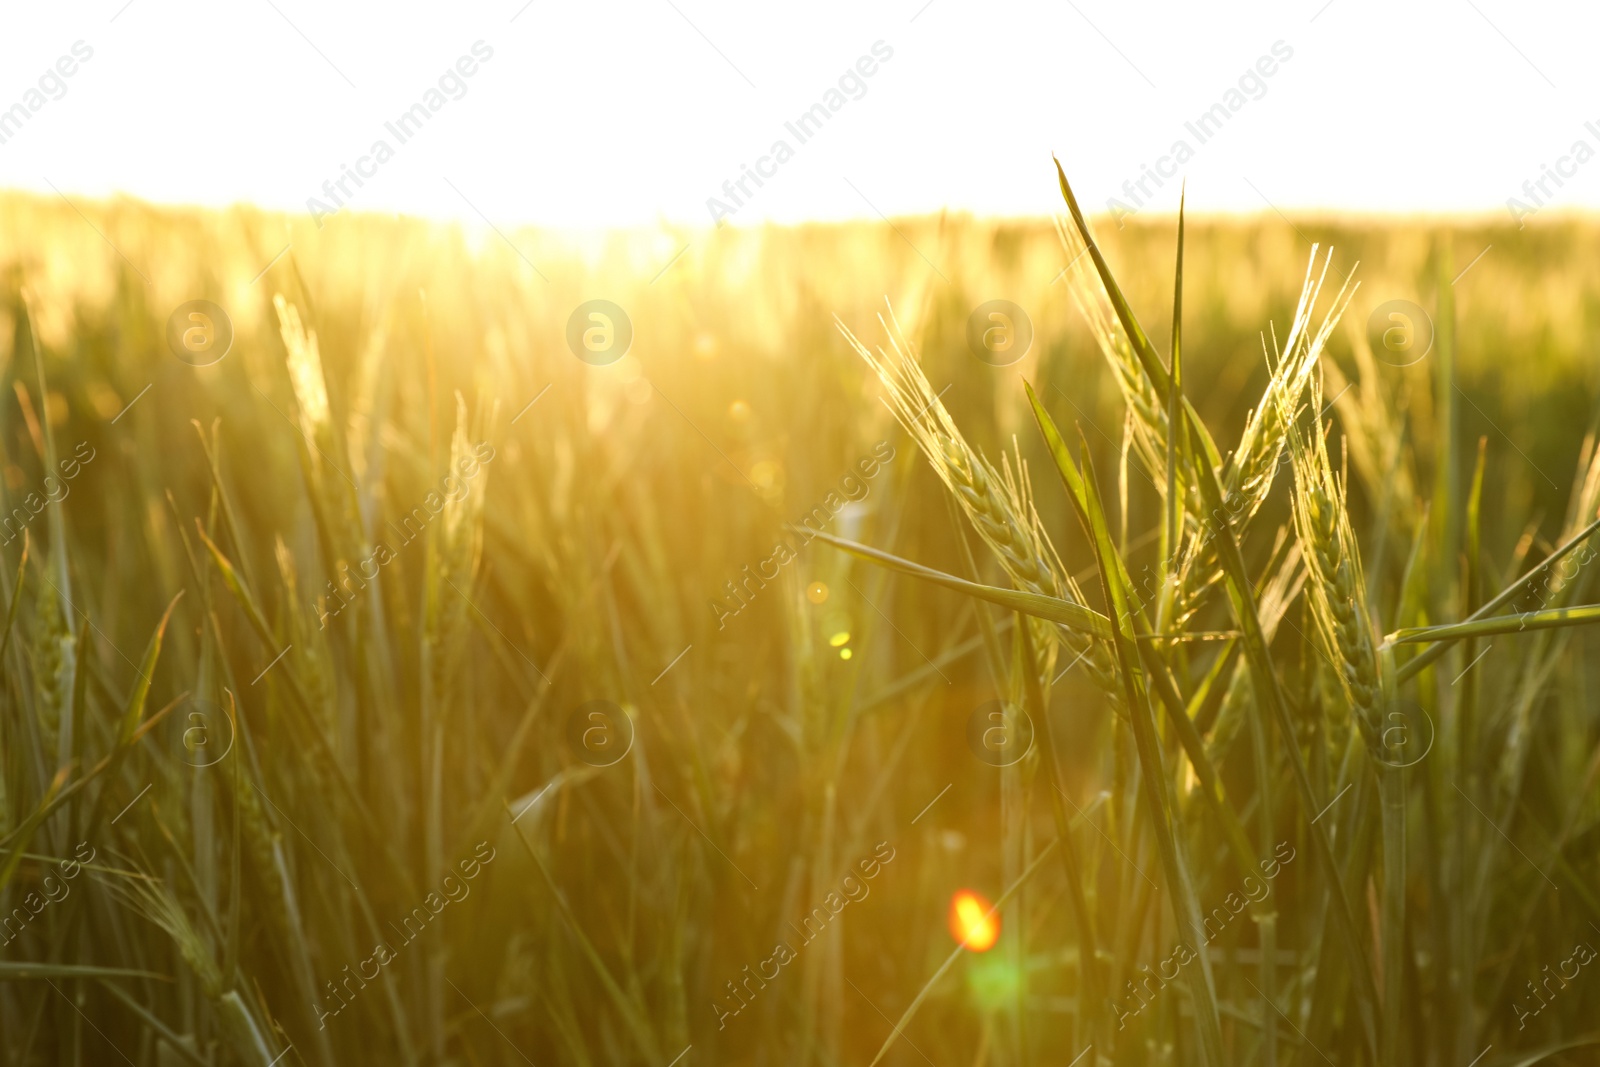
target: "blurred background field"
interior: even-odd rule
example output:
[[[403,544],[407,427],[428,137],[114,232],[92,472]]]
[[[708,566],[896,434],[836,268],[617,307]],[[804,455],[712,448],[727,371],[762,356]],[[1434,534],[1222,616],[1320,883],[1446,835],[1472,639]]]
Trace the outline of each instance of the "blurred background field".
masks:
[[[10,607],[0,692],[0,902],[8,915],[80,841],[97,850],[89,874],[1,947],[0,1063],[267,1063],[293,1045],[286,1062],[647,1063],[867,1063],[953,945],[944,914],[958,888],[999,898],[1053,833],[1031,770],[1008,786],[968,750],[967,717],[994,696],[973,601],[910,582],[814,542],[731,617],[713,606],[884,440],[895,454],[829,529],[953,573],[965,568],[943,492],[837,325],[875,345],[891,307],[968,441],[995,460],[1015,436],[1033,468],[1040,515],[1071,571],[1093,562],[1033,429],[1019,376],[1033,382],[1063,428],[1081,422],[1109,498],[1117,493],[1123,401],[1067,289],[1063,248],[1050,222],[923,218],[869,224],[594,235],[458,230],[411,220],[344,215],[324,227],[247,210],[207,213],[9,195],[0,200],[0,458],[6,515],[48,491],[51,455],[94,454],[22,538],[6,530],[0,591]],[[1266,216],[1189,220],[1184,325],[1187,393],[1222,443],[1234,441],[1267,380],[1262,331],[1288,329],[1314,240],[1362,285],[1330,345],[1333,360],[1405,425],[1399,475],[1352,480],[1358,529],[1376,522],[1372,486],[1429,487],[1448,457],[1436,444],[1446,426],[1461,482],[1486,437],[1482,546],[1496,580],[1557,542],[1599,406],[1600,221],[1494,224]],[[953,968],[887,1058],[893,1063],[1068,1063],[1084,1046],[1073,927],[1053,865],[1003,909],[1000,945]],[[1468,1032],[1502,1048],[1533,1048],[1508,1003],[1599,914],[1567,892],[1565,919],[1488,935]],[[1170,325],[1175,219],[1137,218],[1098,233],[1132,303],[1164,352]],[[1078,671],[1052,692],[1063,769],[1078,806],[1111,788],[1110,708]],[[1556,675],[1552,782],[1592,787],[1594,638],[1579,633]],[[1445,343],[1413,366],[1360,365],[1371,309],[1400,298],[1429,310]],[[894,857],[794,961],[752,992],[745,976],[882,841]],[[376,979],[347,977],[482,841],[496,857]],[[623,307],[635,330],[629,354],[607,367],[580,362],[564,339],[572,309],[599,297]],[[967,349],[968,315],[992,298],[1025,308],[1036,340],[1020,364],[989,367]],[[194,368],[167,349],[168,316],[194,298],[224,307],[236,333],[226,359]],[[573,712],[593,699],[620,705],[636,725],[627,760],[601,768],[573,758]],[[1185,1062],[1186,995],[1172,991],[1118,1047],[1117,1063]],[[413,543],[392,532],[483,441],[493,454]],[[1149,562],[1161,509],[1133,465],[1123,522],[1131,561]],[[1108,837],[1079,827],[1104,897],[1141,893]],[[1595,976],[1541,1017],[1540,1041],[1577,1034],[1600,995]],[[1165,912],[1119,934],[1126,959],[1154,963],[1173,939]],[[383,540],[395,554],[328,619],[328,593]],[[1272,891],[1286,916],[1311,893],[1309,862],[1289,864]],[[1228,893],[1232,876],[1196,834],[1202,900]],[[1397,583],[1412,536],[1395,532],[1372,571]],[[1314,930],[1283,920],[1279,948],[1315,963]],[[1571,838],[1594,885],[1594,796]],[[1261,1023],[1242,1009],[1223,1020],[1232,1048],[1249,1048]],[[1414,1063],[1465,1064],[1480,1048],[1419,1046]],[[148,672],[147,735],[119,734]],[[1154,873],[1149,835],[1104,823]],[[1221,942],[1236,964],[1256,949],[1244,922]],[[316,339],[286,343],[276,295]],[[156,660],[141,656],[180,590]],[[1418,875],[1419,932],[1432,898]]]
[[[47,356],[92,360],[56,385],[62,398],[75,394],[73,412],[109,417],[154,375],[177,376],[159,339],[169,310],[198,295],[218,302],[231,315],[239,339],[233,356],[199,382],[226,381],[214,403],[265,387],[281,360],[272,295],[300,303],[309,289],[327,365],[353,375],[375,348],[398,383],[426,344],[422,294],[429,296],[441,392],[532,390],[578,371],[562,341],[567,314],[596,295],[618,301],[633,319],[639,341],[614,373],[574,377],[604,396],[606,379],[682,381],[695,416],[726,425],[730,404],[743,398],[753,415],[745,426],[719,426],[754,451],[770,453],[782,470],[804,470],[804,458],[782,454],[794,435],[862,377],[833,324],[835,316],[862,334],[889,302],[919,343],[932,374],[948,362],[962,416],[994,418],[1006,434],[1025,414],[1012,401],[1016,370],[1074,383],[1074,400],[1111,431],[1121,417],[1103,402],[1116,396],[1060,277],[1065,257],[1048,221],[985,222],[962,217],[897,220],[893,227],[853,224],[714,231],[514,234],[515,248],[491,228],[473,232],[397,218],[354,216],[317,231],[308,222],[253,212],[189,213],[126,202],[98,206],[10,195],[1,204],[14,367],[18,286],[32,285]],[[1192,219],[1187,323],[1197,367],[1193,397],[1208,417],[1241,422],[1265,378],[1260,336],[1275,319],[1281,332],[1300,287],[1311,240],[1335,249],[1335,281],[1354,270],[1361,287],[1340,332],[1364,328],[1369,310],[1391,299],[1410,299],[1433,313],[1443,281],[1454,278],[1460,387],[1467,393],[1466,440],[1486,432],[1561,483],[1592,414],[1600,371],[1586,343],[1597,314],[1585,258],[1600,237],[1600,224],[1580,219],[1525,225],[1344,219],[1285,219],[1268,213],[1258,218]],[[1099,234],[1153,337],[1168,331],[1174,220],[1133,218]],[[966,357],[965,319],[978,302],[1010,298],[1031,315],[1039,342],[1013,371],[986,372]],[[1550,483],[1507,469],[1506,487],[1517,512]],[[1421,366],[1384,384],[1405,391],[1432,368]],[[817,432],[862,421],[853,408]]]

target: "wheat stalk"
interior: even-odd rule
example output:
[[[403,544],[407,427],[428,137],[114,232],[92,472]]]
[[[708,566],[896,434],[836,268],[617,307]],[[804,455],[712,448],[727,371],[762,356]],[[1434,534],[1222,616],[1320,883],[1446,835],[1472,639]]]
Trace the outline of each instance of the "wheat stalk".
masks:
[[[879,318],[889,339],[889,348],[870,349],[840,322],[845,339],[876,373],[887,389],[889,408],[910,435],[1017,588],[1083,605],[1082,592],[1065,570],[1038,517],[1026,468],[1020,456],[1003,456],[999,471],[970,446],[926,377],[892,310]],[[1103,643],[1060,626],[1055,632],[1075,660],[1084,659],[1096,683],[1114,699],[1119,699],[1115,665]]]
[[[1344,480],[1334,474],[1328,453],[1325,434],[1318,429],[1308,434],[1290,421],[1288,435],[1295,474],[1293,509],[1297,534],[1306,559],[1313,616],[1327,653],[1337,661],[1336,673],[1370,751],[1379,754],[1381,699],[1374,634],[1368,611],[1362,569],[1347,511]],[[1313,406],[1321,407],[1321,384],[1313,379],[1309,391]]]

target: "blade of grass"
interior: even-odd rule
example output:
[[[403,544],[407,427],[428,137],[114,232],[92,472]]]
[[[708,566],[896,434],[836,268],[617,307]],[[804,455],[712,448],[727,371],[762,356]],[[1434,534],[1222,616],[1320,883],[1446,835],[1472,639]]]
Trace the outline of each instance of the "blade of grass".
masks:
[[[93,839],[106,812],[109,789],[116,784],[118,771],[137,735],[141,723],[167,626],[173,612],[184,593],[181,589],[171,600],[150,637],[129,696],[125,704],[104,785],[100,789],[85,837]]]
[[[23,534],[23,543],[19,560],[17,576],[8,608],[4,634],[0,636],[0,664],[4,663],[4,656],[9,649],[11,637],[18,613],[26,572],[30,543],[28,532],[25,528]]]
[[[1182,407],[1188,430],[1198,441],[1192,465],[1205,505],[1221,526],[1224,544],[1219,550],[1228,579],[1230,596],[1244,631],[1247,655],[1258,690],[1258,701],[1265,700],[1271,705],[1292,758],[1298,786],[1309,814],[1315,800],[1276,674],[1269,658],[1255,605],[1253,588],[1244,572],[1243,563],[1226,521],[1222,493],[1213,468],[1221,465],[1214,442],[1192,405],[1184,401]],[[1092,237],[1058,159],[1056,164],[1061,190],[1086,249],[1090,252],[1108,296],[1142,366],[1161,399],[1170,401],[1174,389]],[[1348,899],[1336,872],[1333,879],[1342,928],[1354,958],[1365,959]],[[1369,1039],[1375,1053],[1374,1019],[1378,1010],[1376,993],[1369,968],[1356,968]],[[1321,858],[1328,863],[1330,871],[1337,872],[1325,832],[1313,826],[1312,833]]]
[[[826,533],[808,530],[807,534],[852,554],[958,592],[1007,608],[1064,625],[1083,633],[1102,638],[1110,636],[1110,624],[1104,616],[1088,608],[1063,600],[1038,594],[979,584],[906,560],[883,551]]]
[[[78,793],[110,766],[111,758],[108,754],[81,776],[46,801],[41,802],[42,815],[47,816]],[[139,728],[134,741],[141,739],[177,705],[175,701],[146,719]],[[27,824],[25,823],[0,836],[0,848],[9,845],[27,832]],[[65,772],[72,768],[68,767],[61,769]]]
[[[1600,518],[1597,518],[1556,549],[1544,560],[1507,587],[1463,621],[1469,623],[1486,618],[1513,599],[1526,587],[1547,573],[1556,563],[1585,542],[1591,535],[1600,530]],[[1402,684],[1419,673],[1448,650],[1448,645],[1435,645],[1400,666],[1397,671],[1397,683]]]
[[[1387,644],[1396,645],[1421,642],[1445,643],[1478,637],[1520,633],[1529,630],[1551,629],[1600,623],[1600,603],[1562,608],[1546,609],[1439,626],[1400,629],[1384,638]]]
[[[1163,403],[1167,403],[1172,389],[1172,381],[1122,292],[1097,244],[1094,240],[1059,160],[1053,158],[1057,170],[1059,186],[1079,234],[1094,263],[1099,276],[1138,361]],[[1214,441],[1187,399],[1180,396],[1179,401],[1191,424],[1191,430],[1201,439],[1202,451],[1214,464],[1221,461]]]
[[[1052,814],[1060,843],[1072,910],[1079,937],[1079,953],[1082,993],[1080,1000],[1080,1019],[1085,1014],[1082,1005],[1086,1000],[1095,1023],[1089,1026],[1096,1042],[1107,1048],[1113,1047],[1110,1007],[1100,972],[1098,940],[1084,890],[1082,868],[1070,832],[1070,821],[1063,806],[1065,792],[1056,760],[1056,746],[1042,687],[1036,671],[1027,670],[1024,677],[1024,695],[1029,714],[1043,733],[1044,749],[1042,756],[1050,786]],[[1034,648],[1026,616],[1019,616],[1016,625],[1022,644],[1025,662],[1035,664]]]
[[[1117,612],[1112,643],[1120,664],[1141,770],[1141,784],[1167,873],[1169,899],[1177,925],[1196,935],[1195,950],[1200,966],[1188,975],[1204,1061],[1220,1067],[1224,1060],[1213,972],[1202,929],[1198,899],[1177,832],[1177,821],[1169,792],[1171,781],[1164,765],[1149,698],[1138,667],[1139,657],[1125,568],[1115,553],[1092,466],[1088,461],[1088,445],[1080,430],[1080,455],[1084,457],[1081,477],[1072,469],[1064,448],[1058,456],[1058,468],[1070,487],[1077,480],[1084,500],[1078,515],[1095,549],[1107,604]]]
[[[165,1024],[147,1008],[119,986],[102,975],[100,985],[138,1016],[148,1027],[162,1038],[179,1056],[196,1067],[210,1067],[209,1063],[190,1048],[184,1038]]]
[[[1220,1066],[1224,1061],[1213,974],[1201,929],[1199,904],[1175,831],[1176,823],[1168,790],[1171,782],[1163,765],[1148,694],[1144,684],[1125,570],[1115,550],[1091,467],[1086,461],[1080,473],[1054,424],[1029,387],[1028,392],[1050,452],[1096,556],[1107,607],[1116,613],[1111,642],[1118,658],[1141,769],[1140,788],[1148,805],[1167,877],[1169,900],[1179,929],[1196,935],[1200,967],[1190,972],[1189,983],[1194,999],[1196,1020],[1205,1062]],[[1080,435],[1080,451],[1087,457],[1087,444]]]
[[[620,1013],[632,1038],[646,1061],[659,1062],[661,1056],[644,1011],[625,994],[583,929],[565,896],[557,885],[543,860],[513,818],[512,828],[534,862],[560,911],[607,992]],[[514,813],[506,806],[508,818]]]
[[[1226,802],[1223,785],[1218,775],[1159,648],[1141,638],[1149,636],[1138,633],[1139,612],[1130,612],[1134,636],[1139,642],[1141,656],[1150,680],[1202,785],[1202,791],[1224,830],[1224,836],[1243,875],[1255,874],[1255,860],[1238,816]],[[1030,385],[1024,381],[1024,387],[1046,446],[1060,471],[1076,468],[1055,423]],[[1063,472],[1063,481],[1078,508],[1088,508],[1083,480],[1075,474],[1069,479]],[[1126,589],[1126,569],[1120,572]]]
[[[1380,921],[1382,936],[1384,1017],[1383,1036],[1383,1063],[1389,1067],[1399,1067],[1401,1038],[1405,1020],[1403,1014],[1403,980],[1406,957],[1406,895],[1407,845],[1405,768],[1385,763],[1377,767],[1381,811],[1383,892]],[[1393,652],[1388,649],[1379,655],[1384,692],[1391,694],[1395,691]]]
[[[1157,614],[1157,629],[1167,630],[1172,597],[1171,584],[1176,571],[1176,562],[1183,510],[1179,495],[1182,486],[1178,476],[1178,455],[1180,448],[1180,412],[1182,397],[1182,371],[1181,340],[1186,182],[1180,194],[1173,305],[1170,371],[1172,384],[1167,403],[1166,521],[1164,531],[1162,579],[1162,594]]]
[[[0,980],[28,980],[54,978],[95,978],[124,977],[171,981],[171,977],[165,974],[137,969],[83,965],[61,964],[27,961],[0,961]]]
[[[1251,581],[1227,516],[1222,489],[1214,468],[1200,458],[1198,446],[1192,467],[1206,508],[1219,519],[1213,534],[1223,566],[1230,603],[1239,625],[1257,701],[1265,704],[1278,725],[1308,820],[1323,807],[1312,786],[1293,721],[1265,638]],[[1326,831],[1313,820],[1307,824],[1318,858],[1327,871],[1333,906],[1350,959],[1371,1054],[1376,1059],[1379,1006],[1376,986],[1357,923]],[[1198,417],[1186,408],[1190,431],[1200,438]]]
[[[303,727],[323,761],[324,769],[339,786],[358,815],[362,826],[373,828],[382,826],[350,778],[344,763],[339,759],[333,742],[314,713],[308,697],[287,663],[278,671],[291,697],[290,704],[299,712]],[[258,637],[267,648],[276,648],[276,639],[255,598],[239,573],[197,521],[197,531],[223,578],[226,586],[243,609]],[[412,881],[407,869],[400,861],[387,837],[376,833],[370,837],[378,842],[401,884],[411,887]]]
[[[70,771],[70,767],[62,767],[57,772],[34,811],[8,837],[16,839],[17,844],[0,869],[0,893],[5,890],[22,859],[28,845],[39,826],[51,812]]]

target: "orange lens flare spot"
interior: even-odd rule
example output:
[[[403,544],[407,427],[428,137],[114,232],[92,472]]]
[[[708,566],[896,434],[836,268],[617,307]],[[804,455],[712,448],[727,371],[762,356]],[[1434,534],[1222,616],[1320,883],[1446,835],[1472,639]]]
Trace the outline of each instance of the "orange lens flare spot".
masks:
[[[952,937],[970,951],[983,952],[992,947],[998,939],[1000,924],[998,913],[994,912],[992,903],[978,893],[968,890],[960,890],[953,895],[949,913],[949,927]]]

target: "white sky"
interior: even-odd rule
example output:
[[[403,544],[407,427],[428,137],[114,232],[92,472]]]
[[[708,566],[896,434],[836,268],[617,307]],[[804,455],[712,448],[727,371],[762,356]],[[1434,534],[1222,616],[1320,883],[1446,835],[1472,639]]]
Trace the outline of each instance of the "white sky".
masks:
[[[1504,0],[1286,0],[1206,5],[1150,0],[812,2],[780,5],[688,0],[575,3],[517,0],[457,4],[326,5],[304,0],[131,0],[66,5],[11,5],[0,41],[0,111],[16,103],[80,39],[94,54],[0,149],[0,186],[98,197],[120,190],[157,202],[254,203],[296,210],[383,137],[396,152],[350,200],[353,209],[578,226],[711,221],[705,201],[783,137],[795,152],[733,218],[737,224],[892,215],[950,208],[985,215],[1041,214],[1060,208],[1048,157],[1055,150],[1092,211],[1183,136],[1196,151],[1186,165],[1192,211],[1332,208],[1384,212],[1506,211],[1505,202],[1582,139],[1600,150],[1600,70],[1591,57],[1600,15],[1595,4],[1532,5]],[[383,127],[416,101],[480,38],[494,54],[406,145]],[[784,130],[881,39],[894,53],[808,144]],[[1294,52],[1212,140],[1202,145],[1183,127],[1224,95],[1279,40]],[[1547,198],[1551,211],[1600,207],[1600,159],[1588,161]],[[1175,209],[1176,181],[1149,200],[1152,211]]]

